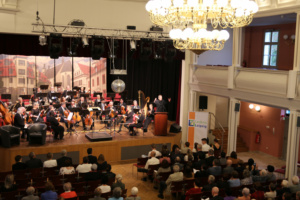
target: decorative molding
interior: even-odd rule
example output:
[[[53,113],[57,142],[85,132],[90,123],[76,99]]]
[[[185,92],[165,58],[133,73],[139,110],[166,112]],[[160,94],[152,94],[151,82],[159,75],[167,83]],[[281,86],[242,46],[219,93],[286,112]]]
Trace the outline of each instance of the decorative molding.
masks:
[[[21,11],[18,8],[18,0],[0,0],[0,13],[15,13]]]

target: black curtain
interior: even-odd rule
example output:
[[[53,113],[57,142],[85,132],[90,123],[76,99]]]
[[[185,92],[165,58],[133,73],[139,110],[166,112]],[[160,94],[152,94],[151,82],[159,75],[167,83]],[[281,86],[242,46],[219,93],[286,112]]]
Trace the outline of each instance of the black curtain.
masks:
[[[180,72],[181,68],[182,60],[174,60],[170,62],[166,62],[165,60],[158,60],[150,59],[147,61],[142,61],[138,59],[132,59],[128,61],[128,66],[127,75],[110,75],[110,70],[111,60],[108,60],[107,69],[107,86],[108,92],[112,92],[110,87],[112,82],[113,81],[118,78],[122,79],[126,83],[127,99],[134,100],[138,100],[138,90],[142,90],[146,97],[150,97],[150,103],[160,94],[164,95],[163,96],[164,100],[168,101],[168,98],[171,98],[171,102],[168,103],[169,120],[176,120],[176,115],[178,95],[178,89],[180,78]]]

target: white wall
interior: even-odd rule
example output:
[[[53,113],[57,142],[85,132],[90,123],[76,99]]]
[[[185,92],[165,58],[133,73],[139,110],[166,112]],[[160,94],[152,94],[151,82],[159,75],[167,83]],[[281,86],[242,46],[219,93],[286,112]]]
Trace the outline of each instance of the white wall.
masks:
[[[215,124],[216,127],[220,128],[220,126],[217,122],[218,121],[222,126],[223,127],[228,127],[228,123],[229,107],[229,99],[224,97],[217,96],[216,103],[216,114],[215,114],[217,119],[216,123]]]
[[[81,19],[90,27],[117,29],[126,29],[126,25],[135,25],[138,30],[148,30],[152,25],[145,7],[146,2],[127,2],[107,0],[90,0],[86,1],[80,0],[56,0],[56,11],[55,24],[62,25],[67,25],[72,19]],[[0,32],[21,33],[31,33],[32,29],[31,23],[35,23],[37,6],[37,1],[41,19],[46,23],[52,24],[53,20],[53,4],[54,0],[19,0],[16,8],[20,11],[15,13],[10,13],[0,10]]]

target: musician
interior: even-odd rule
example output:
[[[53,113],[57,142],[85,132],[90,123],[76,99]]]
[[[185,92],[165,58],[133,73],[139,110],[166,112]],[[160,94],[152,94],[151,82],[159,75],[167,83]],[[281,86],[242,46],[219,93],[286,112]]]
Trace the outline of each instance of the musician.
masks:
[[[71,95],[66,94],[69,92],[71,92],[69,84],[66,88],[66,91],[65,89],[63,93],[63,97],[65,97],[68,102],[71,102],[73,98],[73,96]]]
[[[133,133],[130,133],[131,136],[135,136],[137,135],[135,131],[134,132],[134,127],[138,128],[143,127],[143,123],[145,118],[144,113],[141,109],[139,112],[139,113],[140,114],[135,116],[136,120],[135,118],[136,121],[129,125],[129,131]]]
[[[60,121],[65,123],[65,125],[67,128],[67,132],[73,131],[75,130],[71,128],[73,128],[73,124],[71,122],[70,126],[70,130],[69,127],[67,119],[67,116],[65,116],[65,111],[68,111],[68,113],[70,113],[69,111],[66,106],[66,103],[62,103],[60,108],[58,110],[60,114],[61,118]]]
[[[49,119],[48,117],[48,122],[50,122],[51,126],[52,130],[53,128],[54,134],[54,139],[61,139],[62,140],[64,136],[64,127],[60,125],[59,124],[59,123],[55,117],[55,116],[54,112],[50,112]],[[59,135],[59,138],[58,137]]]
[[[81,113],[80,113],[83,126],[83,130],[87,130],[85,122],[86,115],[85,112],[87,111],[88,105],[87,104],[83,104]],[[93,123],[91,125],[90,130],[92,130],[94,126],[94,120]]]
[[[127,124],[133,123],[133,117],[134,113],[132,111],[132,106],[127,105],[129,106],[127,106],[127,111],[125,115],[123,115],[119,118],[117,122],[118,124],[123,121],[125,121],[126,124],[124,126],[127,128],[129,128],[129,125]],[[123,124],[120,124],[119,130],[117,131],[118,133],[121,132],[121,131]]]
[[[40,93],[41,93],[41,89],[39,88],[37,88],[37,90],[35,94],[34,95],[34,102],[38,101],[40,105],[41,104],[44,105],[45,104],[45,100],[44,102],[43,97],[37,97],[37,94]]]
[[[83,96],[81,98],[80,96],[80,101],[78,102],[77,107],[82,108],[84,105],[85,103],[87,106],[87,102]]]
[[[101,100],[100,95],[97,95],[97,98],[94,102],[94,107],[99,107],[101,108],[101,110],[103,109],[101,107],[102,107],[101,103],[102,104]],[[96,119],[97,119],[99,115],[101,112],[102,111],[97,111],[96,112]],[[105,105],[103,105],[103,108],[105,108]],[[101,119],[101,116],[100,117]]]
[[[57,101],[57,97],[56,96],[52,96],[52,93],[55,93],[54,87],[51,87],[51,91],[49,91],[47,96],[48,100],[48,101],[50,104]]]
[[[1,112],[0,113],[0,127],[6,125],[4,119],[3,121],[3,116]]]
[[[133,101],[133,105],[132,109],[140,109],[139,105],[138,105],[136,100]]]
[[[126,102],[125,104],[124,101],[121,97],[119,104],[118,104],[120,107],[118,112],[121,113],[122,109],[122,106],[125,110],[126,106]]]
[[[75,101],[73,99],[71,103],[68,108],[68,109],[72,108],[76,108]]]
[[[157,98],[155,98],[154,103],[156,106],[157,107],[156,112],[167,112],[167,107],[166,109],[167,103],[164,99],[163,101],[162,95],[159,95],[157,100]],[[168,98],[169,103],[171,100],[171,98]]]
[[[81,87],[80,93],[86,93],[85,87]]]
[[[144,132],[147,132],[148,125],[150,124],[153,119],[154,121],[154,113],[155,113],[153,108],[153,104],[149,104],[149,108],[148,113],[145,120],[143,128],[144,128]]]
[[[43,119],[39,116],[40,114],[39,107],[39,103],[37,102],[36,101],[33,105],[33,109],[31,111],[31,116],[33,123],[44,122]]]
[[[55,107],[54,109],[53,105],[49,105],[48,112],[46,114],[46,121],[49,122],[49,120],[48,120],[51,114],[53,113],[56,118]]]
[[[27,141],[29,141],[27,129],[26,131],[25,126],[26,117],[28,116],[25,115],[26,111],[25,107],[19,107],[16,114],[14,118],[14,126],[15,126],[21,129],[22,131],[21,139],[25,139],[25,135],[27,135]]]
[[[16,102],[15,107],[16,111],[19,107],[25,107],[22,97],[19,97],[17,102]]]

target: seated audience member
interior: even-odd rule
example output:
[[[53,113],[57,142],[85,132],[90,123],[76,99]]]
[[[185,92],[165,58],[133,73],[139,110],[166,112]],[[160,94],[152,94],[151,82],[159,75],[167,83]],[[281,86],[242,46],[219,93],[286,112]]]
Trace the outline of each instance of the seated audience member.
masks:
[[[227,165],[223,170],[223,174],[230,174],[231,175],[234,170],[234,168],[232,166],[232,160],[228,159],[227,161]]]
[[[208,173],[211,175],[218,176],[222,174],[222,169],[220,165],[219,167],[219,161],[218,159],[214,159],[213,162],[213,166],[208,168]]]
[[[176,157],[174,161],[175,162],[173,166],[176,165],[178,165],[180,167],[180,171],[182,171],[184,166],[181,162],[181,161],[180,157]]]
[[[65,162],[64,167],[61,167],[60,170],[59,174],[62,175],[75,174],[75,168],[71,165],[71,161],[69,160],[65,160]]]
[[[296,192],[296,200],[299,200],[300,198],[300,191]]]
[[[164,143],[163,145],[162,143],[162,148],[161,153],[164,152],[165,152],[168,157],[170,154],[170,149],[169,151],[168,147],[166,143]]]
[[[183,172],[184,176],[184,180],[187,180],[194,179],[194,175],[193,170],[190,166],[186,165]]]
[[[215,182],[215,176],[211,175],[209,175],[208,178],[208,184],[203,186],[202,190],[205,191],[211,191],[213,187],[217,186],[217,184]]]
[[[183,160],[182,155],[180,152],[180,151],[179,147],[177,147],[174,152],[171,152],[171,156],[170,157],[172,162],[174,162],[177,157],[179,157],[181,161]]]
[[[98,157],[97,163],[96,164],[98,165],[98,169],[97,170],[99,171],[106,170],[107,166],[107,161],[106,163],[105,158],[103,154],[100,154]]]
[[[122,189],[119,187],[117,187],[113,190],[112,197],[109,198],[109,200],[123,200],[122,193]]]
[[[4,182],[4,183],[5,184],[1,185],[1,191],[0,189],[1,194],[3,192],[10,192],[15,191],[17,190],[17,186],[14,182],[14,176],[13,174],[9,174],[7,175],[6,176]]]
[[[98,187],[97,187],[94,192],[94,198],[89,198],[89,200],[106,200],[106,199],[101,197],[102,192],[100,188]]]
[[[66,160],[70,160],[70,164],[72,165],[72,158],[68,157],[67,156],[67,152],[65,149],[61,151],[61,155],[62,157],[58,159],[57,158],[57,163],[58,167],[64,167],[65,163]]]
[[[114,190],[114,188],[120,187],[123,191],[125,189],[125,185],[122,181],[122,177],[123,178],[121,174],[117,174],[116,177],[116,182],[112,184],[112,190]]]
[[[181,150],[182,155],[183,154],[187,154],[187,152],[190,148],[189,145],[190,147],[190,143],[189,142],[185,142],[185,144],[183,148]]]
[[[297,193],[295,192],[300,191],[299,178],[298,176],[294,176],[292,179],[292,184],[289,188],[291,193]]]
[[[101,182],[102,184],[98,187],[101,189],[102,193],[106,193],[111,192],[111,186],[108,185],[108,180],[109,182],[108,177],[109,176],[105,175],[103,177],[102,175]]]
[[[208,166],[205,164],[204,163],[201,167],[201,169],[195,173],[194,177],[196,178],[207,177],[209,176],[209,174],[207,170],[208,170]]]
[[[84,157],[83,160],[83,164],[78,165],[76,169],[77,172],[80,173],[87,173],[91,171],[92,164],[89,164],[89,162],[88,157]]]
[[[90,164],[96,164],[97,162],[97,157],[92,155],[92,148],[88,148],[87,151],[88,156],[87,157],[89,161]]]
[[[231,163],[235,165],[236,163],[237,165],[240,159],[237,158],[237,153],[234,151],[232,151],[230,155],[231,156],[227,158],[233,162]]]
[[[254,182],[253,187],[254,191],[251,195],[251,199],[262,200],[264,200],[265,196],[264,198],[264,193],[262,189],[262,186],[260,182]]]
[[[199,157],[198,161],[193,163],[193,168],[198,169],[198,170],[201,169],[202,166],[205,165],[208,167],[205,159],[206,154],[202,152],[202,154],[198,154],[199,156]]]
[[[291,193],[290,191],[290,187],[289,189],[288,184],[289,184],[287,180],[282,180],[281,184],[281,188],[280,188],[276,190],[277,196],[282,197],[283,194],[286,193]]]
[[[190,199],[190,195],[193,194],[200,194],[202,192],[201,189],[201,181],[199,179],[195,179],[194,186],[195,187],[190,189],[186,192],[185,196],[185,200],[189,200]]]
[[[193,153],[197,153],[197,151],[198,143],[196,141],[194,144],[194,147],[192,151]],[[201,148],[202,150],[202,146],[201,144]]]
[[[56,167],[57,165],[57,160],[53,159],[53,154],[49,152],[47,155],[47,159],[48,160],[44,161],[43,166],[45,168],[49,168]]]
[[[276,175],[274,173],[274,166],[270,165],[267,166],[267,172],[268,170],[266,177],[267,175],[267,181],[272,182],[272,181],[276,181]]]
[[[210,147],[207,143],[207,138],[203,138],[201,139],[202,143],[202,151],[207,152],[209,151]]]
[[[217,187],[213,187],[212,190],[212,196],[211,200],[223,200],[223,197],[219,196],[219,188]]]
[[[237,198],[239,199],[237,200],[250,200],[250,195],[251,197],[249,188],[247,188],[245,187],[242,191],[242,196]]]
[[[293,200],[292,195],[291,193],[284,193],[282,196],[282,200]]]
[[[243,160],[239,160],[238,162],[238,166],[234,169],[239,173],[243,173],[244,169],[245,169],[244,165],[244,161]]]
[[[228,189],[225,189],[225,195],[224,200],[234,200],[237,198],[233,196],[232,195],[232,191],[229,187]]]
[[[167,160],[163,160],[160,167],[159,167],[157,172],[158,176],[160,173],[164,173],[171,172],[171,169],[168,161]]]
[[[64,197],[62,198],[67,199],[77,197],[77,195],[75,191],[71,191],[72,187],[71,183],[69,182],[65,183],[64,182],[63,188],[65,192],[61,194],[60,193],[60,197]]]
[[[85,174],[85,180],[88,181],[96,180],[100,180],[100,174],[97,170],[97,166],[98,168],[97,164],[93,164],[91,168],[91,171]]]
[[[202,144],[198,144],[197,147],[197,152],[196,152],[199,158],[202,157],[204,157],[205,160],[206,154],[206,153],[202,151]],[[203,155],[205,156],[202,156]]]
[[[257,182],[264,183],[267,181],[267,177],[266,174],[267,176],[267,171],[264,169],[262,169],[259,173],[259,175],[253,176],[252,177],[253,182]]]
[[[249,185],[253,184],[252,177],[250,175],[250,171],[247,169],[246,168],[243,172],[243,179],[241,181],[241,185]]]
[[[151,144],[151,149],[152,149],[150,152],[149,150],[148,157],[151,157],[151,152],[154,151],[156,153],[155,156],[156,157],[160,157],[163,155],[157,150],[156,149],[156,144],[152,143],[154,144]]]
[[[222,188],[226,189],[230,189],[230,185],[228,181],[231,177],[230,176],[229,174],[223,174],[221,179],[217,182],[217,187],[220,189],[224,189]]]
[[[223,166],[227,164],[226,154],[223,150],[221,153],[221,158],[219,159],[220,161],[220,165],[224,165]]]
[[[160,162],[155,156],[156,152],[154,151],[152,151],[151,154],[151,158],[147,160],[146,164],[144,168],[145,169],[138,169],[138,171],[143,172],[148,172],[149,166],[152,165],[156,165],[160,164]],[[147,177],[145,177],[141,180],[146,181],[147,181]],[[151,178],[150,176],[149,178]]]
[[[26,161],[26,164],[29,169],[32,168],[38,168],[43,167],[43,164],[41,160],[37,158],[36,157],[35,153],[34,152],[30,152],[29,155],[29,159],[30,160]]]
[[[162,151],[162,157],[159,159],[161,164],[163,160],[167,160],[168,163],[171,163],[171,160],[169,156],[168,158],[168,152],[165,150]]]
[[[15,157],[15,159],[16,163],[12,165],[12,170],[14,171],[19,170],[23,170],[27,169],[27,165],[26,164],[22,162],[22,156],[18,155]]]
[[[194,159],[194,157],[191,149],[189,149],[188,148],[187,153],[184,157],[184,161],[186,162],[195,160]]]
[[[237,171],[233,171],[232,174],[232,176],[230,180],[228,180],[230,187],[237,187],[241,185],[240,178],[239,180],[239,175]]]
[[[182,181],[183,179],[183,174],[184,173],[180,172],[180,169],[178,165],[174,165],[173,167],[173,171],[174,173],[170,175],[166,181],[167,182],[162,181],[161,180],[160,185],[158,197],[162,199],[164,199],[164,197],[163,193],[166,188],[169,192],[170,191],[171,183],[174,181]]]
[[[269,192],[264,193],[264,197],[268,199],[266,200],[271,200],[276,198],[276,185],[274,183],[270,183],[269,188]]]
[[[108,164],[107,163],[106,172],[101,172],[106,175],[107,175],[109,179],[111,178],[115,178],[116,176],[116,174],[112,172],[111,171],[111,166],[112,165]]]
[[[23,197],[22,200],[39,200],[39,197],[38,196],[34,196],[35,188],[31,186],[27,188],[26,191],[27,196]]]
[[[46,181],[45,188],[45,192],[41,194],[41,200],[57,200],[58,196],[53,185],[49,180],[47,183]]]
[[[207,156],[206,160],[205,158],[207,164],[209,167],[213,166],[213,162],[216,158],[214,156],[214,150],[213,149],[209,149]]]
[[[128,200],[141,200],[141,198],[137,196],[138,192],[138,188],[137,187],[133,187],[131,190],[131,195],[125,199]]]
[[[248,165],[246,167],[251,173],[254,169],[255,171],[255,164],[254,166],[255,163],[253,159],[251,158],[249,158],[248,161]]]

